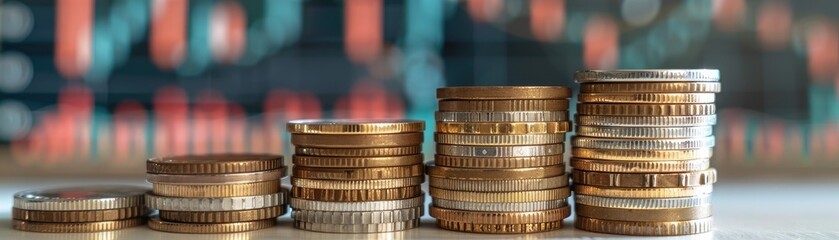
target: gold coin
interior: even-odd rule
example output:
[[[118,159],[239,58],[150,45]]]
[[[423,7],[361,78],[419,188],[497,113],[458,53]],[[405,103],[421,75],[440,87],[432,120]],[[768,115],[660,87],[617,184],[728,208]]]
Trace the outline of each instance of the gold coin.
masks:
[[[524,111],[567,111],[569,106],[569,100],[444,100],[439,102],[439,111],[444,112],[501,112]]]
[[[605,115],[628,116],[682,116],[705,115],[712,115],[716,114],[716,109],[714,104],[603,104],[586,103],[577,105],[577,114],[584,115]]]
[[[709,159],[677,160],[679,161],[624,161],[602,160],[575,158],[571,158],[571,166],[576,169],[588,171],[603,172],[626,173],[664,173],[687,172],[691,172],[704,170],[710,168]]]
[[[574,74],[574,78],[578,83],[599,82],[690,82],[718,82],[720,77],[719,70],[715,69],[635,69],[631,70],[588,70],[578,71]]]
[[[285,166],[274,170],[254,172],[242,173],[213,174],[197,175],[165,174],[146,174],[146,180],[151,183],[176,184],[208,185],[219,184],[239,184],[259,182],[275,180],[281,179],[287,175],[286,167]]]
[[[39,222],[27,221],[15,219],[12,220],[12,227],[17,230],[32,232],[55,233],[76,233],[93,232],[108,231],[143,225],[144,221],[144,218],[132,218],[122,220],[76,223],[59,223]]]
[[[539,211],[525,212],[489,212],[467,211],[441,208],[433,206],[429,206],[429,215],[434,218],[457,222],[464,222],[486,224],[517,224],[536,223],[560,221],[569,216],[571,211],[570,206],[566,206],[559,208]]]
[[[527,122],[493,123],[472,123],[450,122],[436,122],[436,131],[440,133],[471,134],[557,134],[567,132],[571,130],[571,123],[567,121],[561,122]]]
[[[218,233],[229,233],[250,231],[268,228],[276,225],[277,221],[273,218],[269,219],[243,222],[219,223],[185,223],[164,221],[157,217],[154,217],[149,220],[148,225],[150,229],[166,232],[181,233],[209,234]]]
[[[672,198],[687,197],[699,195],[710,194],[713,190],[712,185],[704,185],[692,187],[670,188],[628,188],[600,187],[576,184],[574,187],[575,194],[599,196],[600,197],[627,198]]]
[[[713,154],[713,148],[686,149],[674,150],[645,150],[623,149],[605,149],[583,148],[572,148],[572,155],[577,158],[623,161],[674,161],[700,159],[709,159]]]
[[[207,212],[170,211],[159,211],[159,218],[164,221],[191,223],[224,223],[243,222],[277,218],[287,213],[287,206],[283,205],[264,208],[247,210],[235,211]]]
[[[372,148],[325,148],[305,147],[295,146],[295,154],[301,155],[314,156],[352,157],[371,157],[394,156],[413,155],[422,153],[422,147],[418,145],[414,146],[398,147]]]
[[[422,176],[424,172],[423,165],[421,164],[392,167],[366,168],[318,168],[295,166],[293,169],[293,177],[298,178],[336,180],[368,180],[381,179],[404,178],[409,177]]]
[[[153,188],[152,192],[156,195],[174,197],[201,198],[239,197],[243,196],[266,195],[280,191],[281,181],[277,180],[238,184],[202,185],[165,184],[156,183],[152,183]]]
[[[148,173],[159,174],[216,174],[239,173],[265,171],[277,169],[283,166],[283,159],[281,155],[259,154],[210,154],[206,155],[187,155],[149,158],[146,164]]]
[[[721,92],[721,84],[718,82],[661,82],[639,83],[635,82],[631,83],[618,83],[613,82],[609,83],[585,83],[580,85],[580,92],[585,93],[717,93]]]
[[[437,166],[430,162],[427,166],[426,171],[429,176],[436,177],[453,179],[474,180],[491,180],[514,179],[527,179],[542,178],[558,176],[565,174],[565,170],[564,165],[558,165],[542,167],[507,169],[488,169],[466,168],[456,168],[440,166]]]
[[[542,232],[556,230],[562,228],[562,221],[549,222],[543,223],[515,224],[483,224],[463,222],[457,222],[438,219],[437,222],[437,226],[443,229],[463,232],[480,233],[509,234],[532,233]]]
[[[463,168],[522,168],[537,167],[563,164],[563,154],[557,155],[540,156],[530,157],[498,157],[494,158],[486,157],[464,157],[440,155],[435,155],[435,164],[441,166]]]
[[[376,157],[336,157],[314,156],[293,155],[293,164],[300,166],[314,167],[335,168],[357,168],[380,167],[407,166],[406,165],[422,164],[423,160],[423,154],[415,154],[411,155]]]
[[[291,139],[292,144],[296,146],[332,148],[356,148],[379,147],[398,147],[416,145],[422,144],[423,140],[423,133],[419,132],[415,133],[381,134],[347,135],[306,134],[292,134]]]
[[[424,132],[424,121],[412,120],[357,120],[341,119],[339,120],[296,120],[288,122],[287,129],[291,134],[333,134],[337,135],[342,134],[387,134],[411,132]]]
[[[432,187],[430,187],[430,195],[435,198],[457,201],[472,202],[484,202],[488,203],[503,202],[532,202],[565,199],[570,196],[570,188],[568,187],[544,190],[509,192],[468,192],[452,190],[448,190]]]
[[[424,176],[420,176],[416,177],[401,178],[389,179],[363,180],[352,180],[348,181],[340,180],[322,180],[314,179],[296,178],[298,177],[291,178],[291,184],[297,187],[317,189],[353,190],[376,189],[385,189],[406,187],[419,185],[424,182]]]
[[[716,170],[712,168],[694,172],[670,173],[620,173],[598,172],[585,171],[577,169],[573,169],[572,176],[574,183],[579,184],[596,186],[613,187],[644,188],[664,188],[687,187],[699,186],[713,184],[717,179]]]
[[[711,217],[712,212],[711,205],[704,205],[696,207],[682,208],[656,209],[633,209],[611,208],[591,206],[580,204],[575,204],[575,211],[577,215],[591,218],[607,220],[622,221],[654,222],[677,221],[686,221]]]
[[[686,104],[709,103],[714,103],[715,99],[715,94],[711,93],[582,93],[578,95],[578,102],[585,103],[650,103],[673,104]]]
[[[396,200],[416,197],[422,194],[421,187],[419,185],[414,186],[386,189],[345,190],[325,189],[316,189],[296,187],[292,188],[292,194],[293,198],[297,198],[309,200],[340,202],[376,201]]]
[[[484,100],[521,99],[562,99],[571,97],[571,88],[557,86],[471,86],[467,87],[446,87],[437,89],[437,99],[461,99]]]
[[[508,145],[540,145],[561,143],[565,141],[565,133],[553,134],[521,134],[511,135],[501,134],[491,135],[469,134],[457,134],[435,133],[435,142],[441,144],[470,145],[489,146]]]
[[[72,223],[95,222],[121,220],[139,217],[146,215],[151,211],[144,207],[130,207],[132,208],[127,208],[100,210],[78,211],[49,211],[27,210],[16,208],[12,208],[12,218],[18,220],[37,222],[64,223]]]
[[[564,174],[563,175],[545,178],[523,179],[510,179],[488,180],[467,180],[442,178],[429,176],[429,186],[441,189],[476,192],[505,192],[526,191],[552,189],[568,186],[568,176]]]
[[[713,222],[712,217],[700,219],[685,221],[649,222],[625,221],[617,221],[597,219],[580,216],[575,217],[575,224],[576,228],[587,231],[615,234],[642,236],[664,236],[687,235],[709,232],[713,229]]]

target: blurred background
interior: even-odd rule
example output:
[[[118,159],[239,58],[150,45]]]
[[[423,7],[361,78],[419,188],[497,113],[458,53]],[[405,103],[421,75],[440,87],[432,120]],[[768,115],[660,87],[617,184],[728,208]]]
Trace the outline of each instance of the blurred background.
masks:
[[[839,174],[839,11],[839,2],[826,0],[794,1],[777,0],[757,1],[732,0],[682,1],[648,0],[602,1],[529,0],[424,0],[420,1],[350,0],[0,0],[0,175],[11,177],[142,177],[146,157],[169,154],[231,152],[291,153],[284,122],[301,118],[409,118],[426,120],[433,129],[433,112],[436,108],[435,88],[446,86],[491,85],[560,85],[578,88],[571,76],[579,69],[647,68],[720,68],[724,91],[716,96],[720,119],[716,132],[718,142],[713,164],[725,178],[759,174]],[[427,131],[425,155],[433,153],[431,131]]]

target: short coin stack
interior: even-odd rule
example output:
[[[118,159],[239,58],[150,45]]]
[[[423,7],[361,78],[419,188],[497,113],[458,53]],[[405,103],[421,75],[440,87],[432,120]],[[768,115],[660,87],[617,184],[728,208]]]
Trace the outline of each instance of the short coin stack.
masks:
[[[153,184],[153,192],[146,195],[146,203],[149,208],[159,210],[159,215],[150,219],[149,228],[160,231],[183,233],[225,233],[251,231],[276,226],[276,218],[287,213],[287,189],[281,188],[280,179],[286,176],[286,168],[283,164],[283,156],[275,155],[245,154],[221,154],[162,157],[152,158],[147,161],[147,180]]]
[[[429,164],[427,170],[433,203],[429,211],[431,216],[436,218],[439,228],[457,231],[480,233],[521,233],[551,231],[561,228],[563,220],[571,214],[566,200],[571,195],[563,159],[565,133],[569,131],[568,108],[570,89],[563,87],[451,87],[438,89],[439,110],[436,114],[436,133],[437,153],[434,164]]]
[[[143,198],[148,189],[134,186],[90,186],[86,187],[79,187],[57,188],[19,192],[15,194],[12,212],[12,227],[18,230],[36,232],[61,233],[73,233],[107,231],[142,225],[149,210],[144,206]]]
[[[423,121],[399,120],[366,121],[346,120],[299,120],[289,122],[287,127],[296,150],[293,159],[294,167],[291,181],[293,186],[291,199],[292,217],[296,228],[310,231],[340,233],[370,233],[399,231],[417,227],[424,212],[424,195],[420,187],[424,180],[421,147],[425,125]]]
[[[576,227],[587,231],[631,235],[677,235],[696,234],[710,231],[712,227],[710,196],[717,172],[708,165],[715,144],[712,128],[716,121],[714,99],[720,87],[718,70],[620,70],[616,71],[580,71],[574,77],[582,84],[576,118],[576,135],[572,141],[573,151],[571,163],[574,168],[572,177],[575,188]]]

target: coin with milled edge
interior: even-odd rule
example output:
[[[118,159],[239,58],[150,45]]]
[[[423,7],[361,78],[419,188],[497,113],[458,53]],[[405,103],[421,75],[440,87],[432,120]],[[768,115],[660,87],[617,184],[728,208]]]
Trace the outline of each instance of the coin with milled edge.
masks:
[[[291,142],[296,146],[331,148],[356,148],[379,147],[398,147],[416,145],[422,144],[423,140],[423,133],[419,132],[414,132],[410,133],[384,134],[365,134],[351,135],[329,134],[291,134]]]
[[[462,99],[485,100],[522,99],[562,99],[571,97],[571,88],[557,86],[471,86],[467,87],[446,87],[437,89],[437,99]]]
[[[546,201],[562,199],[567,199],[570,195],[570,188],[568,187],[544,190],[510,192],[468,192],[452,190],[448,190],[432,187],[429,187],[431,197],[456,201],[477,202],[523,202]]]
[[[23,231],[49,233],[79,233],[92,232],[109,231],[138,226],[142,225],[145,221],[144,218],[132,218],[123,220],[73,223],[60,223],[40,222],[36,222],[13,219],[12,222],[12,228]]]
[[[495,135],[459,134],[435,133],[435,142],[441,144],[465,145],[498,146],[523,145],[534,145],[555,144],[565,142],[565,133],[553,134],[519,134],[513,135],[493,134]]]
[[[482,123],[460,122],[436,122],[436,132],[441,133],[466,134],[552,134],[558,134],[568,132],[571,130],[571,123],[567,121],[561,122],[520,122],[498,123]]]
[[[562,228],[562,221],[542,223],[516,224],[482,224],[474,223],[449,221],[442,219],[437,219],[437,226],[443,229],[455,231],[477,233],[506,234],[536,233],[556,230]]]
[[[375,189],[384,189],[405,187],[419,185],[424,182],[424,176],[414,177],[390,179],[358,180],[326,180],[297,178],[291,178],[291,185],[298,187],[320,189],[352,190]]]
[[[594,126],[617,127],[679,127],[702,126],[711,126],[716,124],[717,120],[717,115],[711,115],[677,116],[611,116],[589,115],[575,115],[575,123],[580,126]]]
[[[435,120],[439,122],[546,122],[569,121],[569,115],[568,111],[526,111],[504,112],[443,112],[437,111],[435,114]]]
[[[610,82],[608,83],[585,83],[580,85],[580,92],[585,93],[717,93],[721,92],[721,84],[718,82],[649,82],[641,83],[637,82],[629,83]]]
[[[442,166],[464,168],[522,168],[537,167],[563,164],[563,157],[562,153],[557,155],[540,156],[530,157],[503,157],[499,158],[485,157],[461,157],[455,156],[435,155],[435,165]]]
[[[673,198],[688,197],[692,196],[709,194],[713,191],[712,185],[704,185],[693,187],[669,188],[628,188],[602,187],[583,185],[574,185],[575,194],[590,195],[603,197],[626,198]]]
[[[234,197],[260,195],[275,193],[281,190],[281,180],[275,180],[271,181],[266,181],[250,183],[238,184],[206,185],[192,185],[152,183],[153,194],[161,196],[178,197],[208,198],[227,197]]]
[[[448,209],[483,212],[524,212],[539,211],[564,207],[567,206],[567,199],[562,199],[547,201],[513,203],[504,202],[494,203],[481,203],[447,200],[445,199],[433,198],[433,206]]]
[[[498,112],[521,111],[567,111],[569,107],[569,101],[564,99],[562,100],[557,100],[553,99],[551,100],[444,100],[439,102],[438,111],[445,112]]]
[[[297,120],[289,121],[287,125],[287,130],[293,134],[386,134],[412,132],[422,132],[424,129],[424,121],[412,120],[361,120],[339,119],[319,120]]]
[[[714,104],[633,104],[581,103],[577,105],[577,114],[584,115],[599,115],[622,116],[682,116],[705,115],[712,115],[716,114],[716,108]]]
[[[414,155],[374,157],[337,157],[313,156],[293,155],[293,164],[300,166],[314,167],[335,168],[356,168],[379,167],[384,167],[403,166],[423,163],[423,154],[412,154]]]
[[[310,200],[295,198],[290,198],[290,206],[295,209],[302,209],[318,211],[330,211],[347,212],[351,211],[355,212],[374,211],[382,211],[417,207],[423,205],[425,198],[425,194],[421,193],[419,196],[411,198],[394,200],[380,201],[348,202],[334,202]]]
[[[599,82],[714,82],[719,81],[720,75],[718,69],[638,69],[636,70],[588,70],[578,71],[574,74],[574,78],[578,83]]]
[[[424,165],[420,164],[413,165],[392,167],[366,168],[316,168],[296,166],[293,169],[293,176],[296,178],[318,179],[339,180],[367,180],[380,179],[403,178],[419,176],[422,176],[424,172]]]
[[[665,188],[688,187],[713,184],[717,179],[716,169],[711,168],[703,171],[676,173],[619,173],[599,172],[585,171],[577,169],[573,169],[572,176],[575,184],[611,187]]]
[[[189,155],[158,157],[148,159],[146,165],[148,173],[163,174],[215,174],[238,173],[265,171],[277,169],[283,166],[283,157],[279,155],[261,154],[208,154],[206,155]]]
[[[641,150],[619,149],[606,149],[584,148],[576,148],[572,148],[572,156],[579,158],[596,159],[622,161],[677,161],[682,160],[705,159],[712,157],[713,153],[713,148],[684,149],[676,150]]]
[[[520,179],[507,179],[485,180],[472,180],[454,179],[429,176],[429,186],[442,189],[453,190],[479,192],[501,192],[524,191],[552,189],[568,186],[568,175],[564,174],[558,176],[542,178]]]
[[[366,201],[380,201],[401,199],[412,198],[422,194],[422,191],[420,185],[406,187],[386,189],[345,190],[325,189],[316,189],[296,187],[292,187],[292,196],[295,198],[300,198],[309,200],[328,201],[343,202]]]
[[[661,209],[684,208],[694,207],[711,204],[711,195],[709,194],[678,198],[654,198],[650,199],[636,198],[620,198],[602,197],[578,194],[575,194],[574,199],[575,203],[591,206],[624,209]]]
[[[597,219],[580,216],[575,217],[575,224],[576,228],[587,231],[614,234],[645,236],[664,236],[687,235],[703,233],[712,231],[713,227],[713,222],[712,217],[686,221],[647,222],[627,221],[617,221]]]
[[[100,210],[78,211],[47,211],[27,210],[15,208],[12,209],[12,218],[18,220],[37,222],[66,223],[95,222],[120,220],[139,217],[146,215],[151,211],[141,206],[140,207],[136,207],[116,209]]]
[[[564,145],[562,144],[539,145],[529,146],[478,146],[452,145],[436,144],[437,154],[443,155],[467,157],[530,157],[551,155],[555,155],[563,153]]]
[[[713,148],[716,142],[714,136],[684,139],[624,139],[602,138],[596,138],[576,136],[572,138],[572,146],[582,148],[611,149],[647,150],[673,150],[686,149],[709,148]]]
[[[226,223],[252,221],[276,218],[286,213],[288,208],[285,206],[275,206],[273,207],[236,211],[210,212],[171,211],[160,211],[159,214],[160,219],[164,221],[198,223]]]
[[[316,156],[339,157],[375,157],[392,156],[413,155],[422,153],[422,148],[418,145],[413,146],[397,147],[367,148],[325,148],[294,146],[295,154],[299,155]]]
[[[164,174],[147,174],[146,177],[148,182],[166,184],[191,185],[204,185],[227,184],[241,184],[268,181],[278,180],[286,176],[286,167],[281,168],[276,170],[255,172],[243,173],[214,174],[200,175],[186,175]]]
[[[576,134],[580,136],[607,138],[654,138],[663,139],[686,138],[694,138],[705,137],[713,135],[713,130],[711,126],[687,127],[612,127],[590,126],[584,126],[578,125],[576,128]]]
[[[283,192],[271,194],[254,196],[234,197],[212,198],[185,198],[158,196],[151,194],[146,194],[146,203],[149,208],[167,211],[223,211],[246,210],[270,207],[281,205],[287,203],[287,194]]]
[[[277,223],[276,219],[270,219],[242,222],[220,223],[185,223],[164,221],[157,217],[154,217],[149,220],[148,225],[150,229],[166,232],[183,233],[209,234],[214,233],[227,233],[251,231],[261,229],[268,228],[276,225]]]
[[[583,103],[649,103],[672,104],[686,104],[709,103],[714,103],[715,99],[715,95],[712,93],[581,93],[578,97],[578,102]]]
[[[623,161],[603,160],[576,158],[571,158],[571,166],[576,169],[589,171],[602,172],[627,173],[664,173],[691,172],[704,170],[710,167],[709,159],[678,160],[672,161]]]
[[[143,206],[144,194],[150,190],[143,187],[119,185],[102,185],[100,186],[68,187],[62,188],[50,188],[24,191],[15,193],[13,207],[26,210],[59,211],[73,211],[100,210],[124,208]]]
[[[711,205],[703,205],[695,207],[683,208],[659,209],[627,209],[590,206],[577,203],[574,208],[576,215],[591,218],[607,220],[622,221],[658,222],[667,221],[685,221],[710,217],[712,213]]]
[[[312,223],[337,224],[339,225],[350,224],[375,224],[386,223],[403,222],[418,219],[424,214],[424,206],[410,208],[380,211],[367,211],[363,212],[351,211],[320,211],[301,209],[295,209],[292,214],[291,218],[297,221]]]
[[[456,168],[440,166],[437,166],[432,163],[428,163],[426,170],[427,174],[432,177],[436,177],[453,179],[474,180],[501,180],[542,178],[558,176],[565,174],[565,169],[564,165],[560,165],[541,167],[526,168],[506,169],[487,169],[465,168]]]
[[[526,212],[485,212],[467,211],[441,208],[433,206],[429,206],[429,215],[435,218],[442,219],[449,221],[462,222],[489,224],[514,224],[535,223],[559,221],[570,216],[571,211],[570,206],[566,206],[558,208],[538,211]]]
[[[418,218],[410,221],[389,223],[373,224],[335,224],[313,223],[298,221],[294,221],[294,227],[299,229],[318,232],[337,233],[378,233],[400,231],[414,228],[419,226],[420,221]]]

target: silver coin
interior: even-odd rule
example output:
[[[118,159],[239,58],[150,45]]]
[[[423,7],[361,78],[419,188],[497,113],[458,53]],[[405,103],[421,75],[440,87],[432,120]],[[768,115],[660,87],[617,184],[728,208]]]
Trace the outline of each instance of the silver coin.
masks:
[[[683,139],[625,139],[599,138],[583,137],[577,136],[572,138],[572,146],[582,148],[609,149],[647,150],[676,150],[685,149],[712,148],[715,144],[715,139],[713,136],[707,137]]]
[[[159,196],[151,194],[146,194],[146,203],[148,208],[167,211],[204,211],[208,212],[219,211],[229,211],[246,210],[278,206],[286,203],[287,193],[284,191],[278,193],[254,196],[217,198],[191,198],[169,197]]]
[[[476,134],[459,134],[435,133],[434,138],[436,143],[442,144],[465,145],[478,145],[482,146],[491,145],[538,145],[564,143],[565,139],[565,133],[551,134],[494,134],[490,135]]]
[[[539,156],[554,155],[563,153],[563,144],[536,145],[532,146],[476,146],[452,145],[436,144],[437,154],[451,156],[474,157],[530,157]]]
[[[423,206],[425,198],[425,193],[424,193],[417,197],[406,199],[382,201],[354,202],[333,202],[309,200],[291,197],[290,202],[290,206],[295,209],[304,209],[318,211],[335,211],[339,212],[356,211],[382,211],[400,209],[411,208],[419,206]]]
[[[613,127],[591,126],[576,126],[576,134],[580,136],[607,138],[652,138],[661,139],[684,138],[695,138],[711,136],[713,133],[713,129],[711,126],[689,127]]]
[[[371,224],[348,224],[344,225],[336,224],[312,223],[300,221],[294,221],[294,227],[300,229],[318,232],[339,233],[378,233],[400,231],[414,228],[419,226],[420,220],[418,219],[408,221],[391,223]]]
[[[567,199],[563,199],[547,201],[527,202],[517,202],[480,203],[450,200],[435,198],[434,197],[432,202],[434,206],[442,208],[468,211],[491,212],[525,212],[540,211],[564,207],[567,206]]]
[[[48,211],[76,211],[99,210],[122,208],[130,208],[144,205],[144,195],[151,189],[135,186],[107,185],[100,185],[98,186],[66,187],[62,188],[52,188],[24,191],[14,194],[14,200],[13,207],[18,209]]]
[[[147,181],[151,183],[166,184],[191,185],[207,185],[230,184],[239,184],[279,180],[286,176],[286,167],[283,167],[277,170],[242,173],[216,174],[184,175],[182,174],[146,174]]]
[[[424,206],[409,208],[392,210],[359,212],[355,211],[343,211],[339,212],[331,211],[320,211],[301,209],[294,209],[291,216],[293,220],[311,223],[336,224],[344,225],[347,224],[376,224],[402,222],[408,221],[420,218],[424,213]]]
[[[684,208],[688,208],[711,204],[711,195],[707,194],[688,197],[674,198],[617,198],[603,197],[588,195],[575,194],[574,199],[575,203],[591,206],[611,208],[634,209],[661,209]]]
[[[673,82],[677,81],[682,82],[695,82],[718,81],[720,80],[719,70],[713,69],[641,69],[637,70],[591,70],[577,71],[573,77],[578,83],[595,82]]]
[[[545,178],[525,179],[493,180],[472,180],[454,179],[435,177],[429,176],[429,186],[443,189],[476,192],[501,192],[524,191],[540,190],[558,188],[568,186],[568,174],[564,174],[559,176]]]
[[[440,111],[434,113],[436,121],[445,122],[550,122],[567,121],[569,117],[568,111],[526,111],[504,112],[438,112]]]
[[[580,126],[600,126],[623,127],[678,127],[701,126],[711,126],[716,124],[718,116],[714,115],[677,116],[614,116],[592,115],[575,115],[575,123]]]

